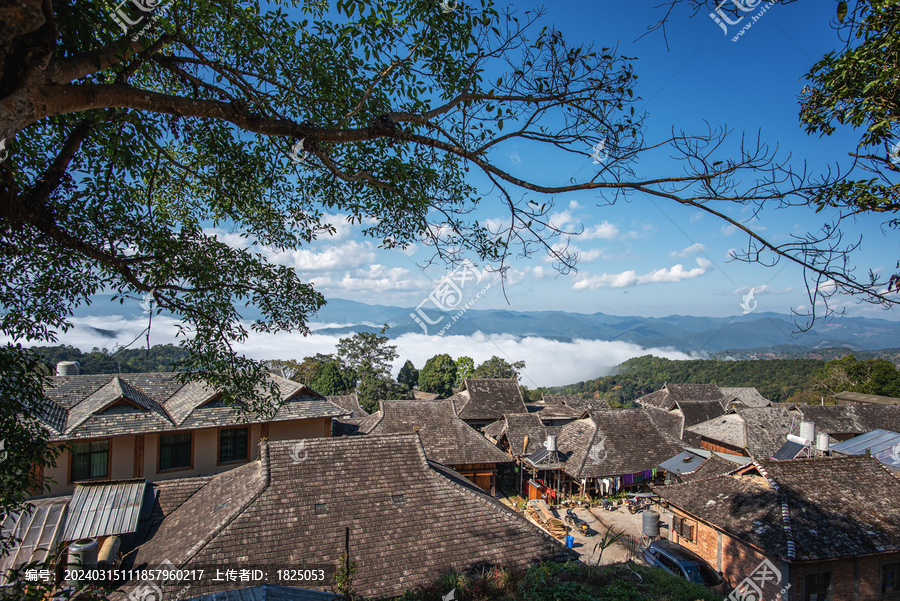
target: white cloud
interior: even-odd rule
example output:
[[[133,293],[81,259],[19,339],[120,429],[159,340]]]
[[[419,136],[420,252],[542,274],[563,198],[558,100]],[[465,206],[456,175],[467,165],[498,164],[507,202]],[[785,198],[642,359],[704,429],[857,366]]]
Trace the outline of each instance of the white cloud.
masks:
[[[583,208],[583,206],[579,204],[576,200],[571,200],[568,205],[569,209],[576,210]]]
[[[342,244],[328,247],[318,252],[311,249],[300,249],[284,251],[265,249],[265,253],[271,262],[291,267],[302,272],[331,271],[356,267],[371,263],[376,259],[376,254],[370,242],[347,241]]]
[[[690,359],[694,356],[669,349],[645,348],[638,345],[619,341],[579,340],[564,342],[535,337],[519,338],[507,335],[486,335],[480,332],[470,336],[429,336],[417,333],[403,335],[392,341],[398,348],[399,357],[393,367],[394,376],[408,358],[420,369],[430,357],[440,353],[447,353],[456,358],[463,355],[473,357],[478,364],[495,355],[514,361],[523,360],[527,363],[521,382],[530,388],[568,384],[609,374],[615,366],[630,358],[650,354],[671,359]],[[299,359],[319,353],[333,353],[340,336],[313,333],[305,337],[290,333],[266,334],[251,331],[246,341],[235,346],[237,351],[255,359]],[[146,326],[146,319],[127,319],[118,315],[89,318],[73,318],[74,328],[60,336],[60,344],[70,344],[86,351],[94,347],[113,349],[116,342],[132,341]],[[177,323],[170,318],[158,316],[152,321],[151,344],[176,343]],[[107,333],[99,332],[94,328],[119,330],[113,341]],[[334,324],[309,324],[316,329]]]
[[[601,224],[591,227],[585,229],[581,236],[586,239],[613,239],[617,237],[619,233],[619,229],[614,225],[604,220]]]
[[[312,282],[316,289],[323,292],[330,291],[339,291],[345,293],[352,293],[356,298],[365,293],[379,293],[403,291],[415,291],[423,289],[429,286],[429,282],[424,278],[412,278],[410,270],[403,268],[389,268],[379,264],[374,264],[365,269],[360,269],[352,273],[346,272],[342,278],[337,280],[328,275],[313,278]]]
[[[577,231],[576,229],[578,224],[571,213],[568,210],[556,212],[551,214],[548,220],[549,226],[556,229],[568,231]]]
[[[509,156],[510,161],[514,164],[519,164],[523,161],[517,151],[512,151]]]
[[[585,276],[576,280],[572,286],[574,290],[595,289],[602,287],[620,288],[651,283],[676,282],[697,277],[704,274],[712,268],[712,262],[702,258],[696,258],[698,267],[688,270],[681,264],[677,264],[668,269],[664,268],[655,270],[643,275],[638,275],[634,270],[630,270],[615,274],[604,273],[599,275]]]
[[[732,294],[737,295],[744,295],[753,290],[755,294],[785,294],[794,291],[794,287],[788,287],[784,289],[775,289],[766,284],[761,286],[751,287],[746,286],[733,291]]]
[[[289,250],[281,250],[261,245],[253,247],[250,240],[237,233],[230,233],[217,228],[206,229],[204,232],[215,237],[221,242],[235,249],[252,250],[262,255],[269,261],[275,264],[291,267],[302,272],[311,272],[352,268],[374,262],[376,255],[372,243],[367,241],[361,242],[345,240],[349,235],[349,225],[340,225],[343,216],[330,216],[335,219],[337,234],[334,238],[328,237],[322,241],[312,243],[309,247]],[[343,240],[338,246],[330,244],[331,240]]]
[[[724,238],[733,234],[737,231],[737,227],[733,225],[730,225],[726,226],[722,226],[721,228],[721,232],[723,236]]]
[[[673,258],[682,258],[695,253],[700,252],[705,250],[705,246],[700,243],[695,243],[679,251],[673,251],[669,253],[669,256]]]

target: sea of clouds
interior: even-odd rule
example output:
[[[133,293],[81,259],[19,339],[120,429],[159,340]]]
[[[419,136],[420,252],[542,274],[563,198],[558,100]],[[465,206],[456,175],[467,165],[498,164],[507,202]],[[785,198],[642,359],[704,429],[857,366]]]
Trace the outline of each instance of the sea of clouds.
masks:
[[[479,332],[472,335],[429,336],[422,334],[405,334],[392,340],[399,354],[393,370],[395,376],[407,358],[419,369],[433,355],[445,353],[452,357],[471,356],[477,364],[495,355],[512,362],[523,360],[527,364],[520,382],[528,387],[565,385],[610,374],[615,366],[630,358],[649,354],[672,359],[688,359],[696,357],[673,349],[649,348],[621,341],[581,340],[564,342],[538,337],[518,337],[507,335],[489,335]],[[58,344],[66,344],[88,351],[98,348],[114,352],[123,346],[138,348],[156,344],[178,343],[181,339],[177,320],[159,315],[152,319],[148,340],[147,331],[148,317],[94,316],[71,318],[72,328],[59,336]],[[296,333],[265,334],[250,332],[246,340],[235,347],[239,352],[256,359],[301,359],[319,353],[333,353],[340,336],[314,333],[318,329],[343,325],[310,323],[312,333],[306,336]]]

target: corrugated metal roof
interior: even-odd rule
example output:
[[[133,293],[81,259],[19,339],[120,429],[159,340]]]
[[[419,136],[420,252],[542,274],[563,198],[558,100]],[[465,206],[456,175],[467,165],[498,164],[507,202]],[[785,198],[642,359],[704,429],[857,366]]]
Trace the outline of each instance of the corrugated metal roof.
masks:
[[[831,451],[846,455],[864,455],[868,449],[874,458],[889,467],[900,470],[900,433],[887,430],[878,429],[830,446]]]
[[[64,539],[68,541],[86,538],[129,533],[136,531],[147,484],[144,479],[95,483],[78,483],[69,506],[69,513],[65,529]]]
[[[660,463],[658,467],[675,474],[689,473],[695,471],[707,458],[689,451],[683,451],[683,452]]]
[[[30,513],[22,512],[8,515],[2,524],[2,538],[16,537],[21,543],[12,548],[10,554],[0,557],[0,585],[6,585],[5,576],[9,570],[31,562],[43,562],[49,554],[53,552],[61,541],[61,532],[66,516],[67,503],[69,496],[49,499],[38,499],[30,502],[34,507]]]

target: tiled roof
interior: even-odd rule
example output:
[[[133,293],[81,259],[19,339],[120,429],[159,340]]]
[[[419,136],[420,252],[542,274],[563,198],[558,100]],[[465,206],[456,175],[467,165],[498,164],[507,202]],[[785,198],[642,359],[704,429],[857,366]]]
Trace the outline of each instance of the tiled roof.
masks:
[[[755,387],[718,387],[726,400],[726,407],[734,402],[739,402],[748,407],[764,407],[773,404],[769,400],[763,397]]]
[[[466,379],[464,384],[465,388],[465,395],[458,394],[451,397],[458,414],[463,420],[496,420],[508,413],[523,413],[527,411],[516,379]]]
[[[671,409],[675,402],[715,401],[722,403],[724,399],[719,387],[713,384],[680,384],[666,383],[661,389],[638,398],[637,402],[646,407],[652,406],[661,409]]]
[[[514,456],[528,455],[541,449],[551,430],[546,427],[535,413],[506,414],[503,419],[482,429],[484,433],[499,441],[502,436],[506,436],[511,451]],[[524,449],[526,436],[528,440],[527,449]]]
[[[208,484],[193,494],[165,519],[153,537],[137,550],[133,567],[157,566],[167,558],[179,568],[201,567],[240,568],[251,566],[324,568],[326,581],[302,583],[306,587],[332,591],[335,568],[345,547],[345,527],[350,527],[350,556],[359,566],[354,578],[354,592],[364,596],[395,596],[410,588],[433,582],[452,569],[461,571],[495,565],[522,568],[534,562],[572,557],[574,553],[516,513],[481,492],[453,472],[428,462],[418,438],[414,434],[306,440],[306,460],[297,464],[290,455],[294,440],[264,444],[260,460],[212,477]],[[190,590],[195,595],[242,587],[241,583],[203,579]],[[163,588],[163,599],[179,589],[180,585]],[[277,582],[270,571],[269,584],[288,584]],[[124,587],[126,593],[137,583]]]
[[[787,436],[790,432],[792,418],[788,411],[781,406],[758,408],[748,408],[736,407],[735,411],[740,415],[745,424],[747,441],[746,448],[751,457],[758,459],[768,459],[783,446]]]
[[[448,466],[478,463],[503,463],[511,461],[508,456],[459,418],[449,400],[437,401],[422,401],[390,400],[381,402],[381,410],[375,414],[380,417],[376,420],[366,420],[365,426],[360,424],[359,433],[373,436],[392,434],[403,434],[418,433],[428,459]]]
[[[716,400],[710,401],[696,401],[692,402],[678,401],[677,406],[684,418],[683,428],[687,428],[694,425],[724,414],[724,410],[720,402]]]
[[[729,413],[701,423],[691,427],[689,431],[708,439],[720,442],[733,447],[745,449],[747,445],[746,431],[745,424],[741,416],[733,411]]]
[[[690,482],[722,476],[740,468],[734,463],[724,459],[715,454],[713,454],[706,458],[703,462],[696,470],[681,475],[681,478],[687,482]],[[747,462],[751,461],[748,457]]]
[[[750,408],[737,406],[726,414],[688,428],[693,432],[713,441],[718,441],[734,447],[745,449],[751,457],[759,459],[769,459],[782,447],[791,428],[792,416],[783,406],[759,407]]]
[[[767,554],[804,561],[822,560],[859,555],[900,551],[900,513],[896,509],[896,499],[900,498],[900,479],[891,474],[872,457],[850,457],[780,461],[757,461],[758,470],[744,469],[741,473],[672,486],[656,487],[656,491],[674,505],[746,542],[765,550]],[[789,530],[784,526],[783,507],[787,509]]]
[[[52,378],[45,393],[50,400],[43,408],[41,420],[50,428],[53,440],[69,440],[215,427],[245,423],[246,419],[221,403],[215,390],[195,381],[182,384],[178,373],[151,373],[145,374],[62,376]],[[249,423],[293,420],[337,416],[344,411],[302,385],[276,375],[270,375],[279,387],[282,404],[273,417],[264,419],[252,418]]]
[[[574,478],[598,478],[638,472],[652,469],[681,450],[680,446],[670,441],[659,431],[650,417],[648,409],[622,409],[616,410],[591,412],[588,418],[576,421],[561,427],[558,442],[558,449],[561,454],[568,455],[564,465],[564,471]]]
[[[865,403],[887,404],[896,405],[900,404],[900,398],[852,392],[847,391],[835,394],[834,399],[843,400]]]
[[[369,414],[359,405],[357,392],[352,394],[327,396],[327,400],[348,412],[351,412],[353,418],[362,418]]]
[[[825,432],[832,435],[839,434],[860,434],[877,429],[884,429],[900,431],[900,406],[894,405],[857,405],[827,406],[798,404],[793,406],[792,410],[800,414],[804,420],[813,421],[816,425],[817,432]],[[794,426],[794,434],[799,434],[799,419]]]
[[[586,409],[578,409],[562,404],[539,404],[528,406],[537,410],[532,413],[537,416],[542,420],[573,419],[579,418],[585,413]]]
[[[576,395],[567,395],[563,394],[559,395],[547,394],[542,394],[542,403],[547,405],[560,404],[570,407],[577,410],[584,411],[606,409],[610,409],[608,402],[604,399],[586,399]]]
[[[358,433],[359,427],[365,418],[333,418],[332,423],[332,436],[338,437],[343,436],[350,436]]]

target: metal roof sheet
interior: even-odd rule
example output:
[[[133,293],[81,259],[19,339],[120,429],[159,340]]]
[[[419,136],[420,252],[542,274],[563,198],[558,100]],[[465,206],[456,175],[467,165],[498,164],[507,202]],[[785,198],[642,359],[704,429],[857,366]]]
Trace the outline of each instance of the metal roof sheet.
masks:
[[[675,474],[690,473],[697,469],[707,458],[686,450],[660,463],[658,467]]]
[[[50,553],[54,552],[61,540],[60,536],[65,517],[69,496],[49,499],[38,499],[30,502],[35,506],[30,513],[24,512],[8,514],[2,524],[2,538],[14,537],[22,541],[17,545],[12,547],[8,555],[0,556],[0,585],[6,585],[6,572],[31,562],[43,562]]]
[[[147,484],[145,479],[94,483],[78,483],[69,506],[69,513],[65,529],[64,540],[69,540],[129,533],[136,531]]]
[[[831,451],[846,455],[864,455],[868,449],[872,456],[882,463],[895,469],[900,469],[900,433],[888,430],[878,429],[830,446]]]

